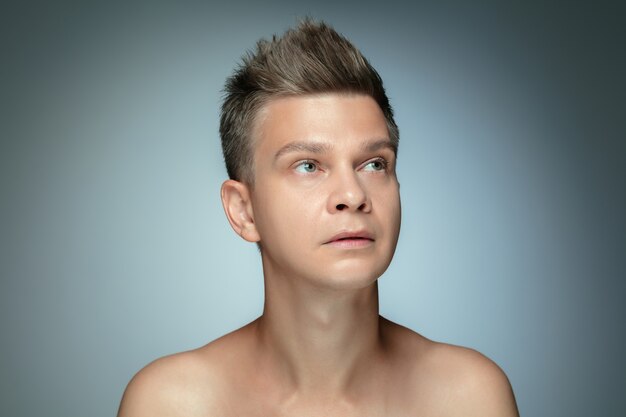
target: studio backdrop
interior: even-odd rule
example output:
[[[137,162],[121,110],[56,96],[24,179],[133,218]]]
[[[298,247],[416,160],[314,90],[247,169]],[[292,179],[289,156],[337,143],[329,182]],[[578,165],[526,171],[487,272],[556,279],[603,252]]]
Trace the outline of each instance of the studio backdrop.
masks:
[[[223,82],[258,38],[280,33],[306,16],[325,20],[357,45],[382,75],[401,132],[398,165],[403,214],[401,234],[394,261],[380,281],[381,314],[434,340],[472,347],[496,361],[509,376],[523,416],[619,416],[626,409],[625,320],[626,190],[624,9],[615,2],[580,4],[542,2],[301,1],[277,2],[22,2],[4,6],[1,14],[0,123],[0,416],[101,417],[114,415],[127,382],[142,366],[163,355],[196,348],[256,318],[262,311],[263,289],[258,250],[235,235],[224,217],[218,189],[226,177],[219,143],[218,122]]]

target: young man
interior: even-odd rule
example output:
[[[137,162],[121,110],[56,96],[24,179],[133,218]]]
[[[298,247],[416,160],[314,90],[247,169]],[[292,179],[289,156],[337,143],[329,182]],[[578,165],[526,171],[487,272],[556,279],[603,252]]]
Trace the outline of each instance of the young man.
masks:
[[[198,416],[459,416],[502,417],[518,415],[512,391],[506,376],[493,362],[473,350],[437,343],[379,316],[377,280],[392,260],[400,228],[399,186],[395,170],[398,130],[379,75],[352,44],[326,25],[305,21],[279,38],[258,42],[257,49],[227,82],[220,130],[229,179],[223,183],[221,194],[225,212],[232,227],[243,239],[260,245],[265,284],[265,307],[259,319],[201,348],[157,360],[138,373],[129,384],[120,407],[119,417]]]

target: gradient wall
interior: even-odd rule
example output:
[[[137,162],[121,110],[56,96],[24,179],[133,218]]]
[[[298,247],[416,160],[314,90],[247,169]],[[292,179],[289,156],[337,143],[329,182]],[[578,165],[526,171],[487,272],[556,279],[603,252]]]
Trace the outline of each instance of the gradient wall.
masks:
[[[235,1],[223,3],[141,2],[85,4],[76,1],[6,4],[1,12],[0,273],[0,415],[5,416],[114,416],[126,382],[145,364],[165,354],[195,348],[257,317],[262,308],[262,283],[257,249],[236,237],[224,219],[218,191],[224,177],[217,126],[222,84],[244,52],[260,37],[283,31],[304,14],[327,20],[363,50],[383,77],[401,129],[399,169],[404,223],[394,263],[381,280],[381,314],[436,340],[473,347],[495,360],[509,375],[523,416],[619,416],[626,407],[625,323],[626,315],[626,192],[624,8],[606,1],[589,6],[536,2],[505,6],[498,2],[287,2],[267,4]]]

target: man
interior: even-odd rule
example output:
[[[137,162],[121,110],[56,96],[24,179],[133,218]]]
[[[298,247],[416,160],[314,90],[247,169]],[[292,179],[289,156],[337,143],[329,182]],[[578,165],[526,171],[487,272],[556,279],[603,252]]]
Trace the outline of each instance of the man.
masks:
[[[400,228],[400,200],[395,168],[399,133],[380,77],[354,46],[328,26],[307,20],[281,37],[261,42],[227,83],[220,130],[229,179],[222,185],[221,196],[229,223],[243,239],[259,244],[265,281],[265,305],[261,318],[199,349],[159,359],[140,371],[129,384],[120,407],[119,417],[202,416],[518,416],[508,378],[493,362],[473,350],[437,343],[378,315],[377,280],[392,260]]]

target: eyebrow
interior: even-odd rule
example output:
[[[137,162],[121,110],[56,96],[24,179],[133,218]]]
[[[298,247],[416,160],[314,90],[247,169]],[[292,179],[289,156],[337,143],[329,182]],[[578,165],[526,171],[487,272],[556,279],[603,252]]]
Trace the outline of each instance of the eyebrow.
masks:
[[[390,139],[384,138],[386,139],[379,139],[372,141],[365,142],[363,145],[363,149],[368,152],[374,152],[384,148],[391,149],[394,153],[394,155],[397,155],[397,145],[393,144]]]
[[[332,143],[322,142],[311,142],[295,141],[287,144],[280,148],[275,154],[274,159],[275,160],[286,154],[294,152],[306,152],[316,154],[322,154],[331,151],[333,147]],[[397,151],[397,147],[388,139],[379,139],[371,141],[367,141],[362,144],[362,149],[367,152],[374,152],[386,148],[391,149],[396,155]]]
[[[274,156],[274,160],[276,160],[285,154],[293,152],[306,152],[310,153],[319,154],[326,153],[332,149],[332,144],[328,143],[320,142],[312,142],[294,141],[296,142],[291,142],[285,145],[278,150]]]

